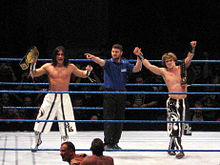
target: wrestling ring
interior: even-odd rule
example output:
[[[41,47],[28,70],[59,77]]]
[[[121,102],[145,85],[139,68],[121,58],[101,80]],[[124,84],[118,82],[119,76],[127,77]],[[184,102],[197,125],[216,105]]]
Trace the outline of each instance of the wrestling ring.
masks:
[[[113,156],[115,164],[148,164],[157,165],[171,164],[175,165],[186,164],[198,165],[196,164],[206,165],[213,164],[220,165],[220,132],[206,131],[205,132],[199,131],[193,132],[192,136],[182,136],[183,151],[185,152],[185,157],[180,160],[170,156],[167,153],[169,138],[166,131],[123,131],[119,144],[122,148],[121,150],[113,149],[109,149],[103,154]],[[62,162],[59,152],[60,143],[60,136],[59,132],[51,132],[47,134],[42,134],[43,143],[39,147],[38,152],[32,153],[30,147],[34,137],[33,132],[0,132],[0,161],[2,165],[32,165],[67,164],[66,162]],[[130,95],[135,94],[166,95],[170,92],[130,91],[68,91],[64,92],[48,91],[24,90],[0,90],[0,93],[44,93],[42,94],[51,93],[87,94],[120,94],[122,93]],[[70,139],[75,145],[77,153],[84,152],[91,156],[91,151],[89,151],[91,141],[95,138],[104,138],[103,131],[78,131],[76,135],[70,136]],[[71,121],[65,120],[65,122],[87,123],[93,124],[96,123],[112,122],[135,123],[146,123],[165,124],[172,121],[156,120],[77,120]],[[181,123],[211,124],[216,127],[220,127],[220,121],[178,121]],[[48,83],[26,83],[4,82],[0,82],[0,85],[43,85],[48,85]],[[131,108],[127,107],[126,111],[135,110],[141,111],[148,110],[164,110],[166,109],[163,107]],[[212,92],[184,92],[188,95],[220,95],[218,91]],[[4,122],[34,122],[37,120],[4,119],[0,119],[0,123],[4,125]],[[74,110],[99,110],[103,110],[103,107],[73,107]],[[220,88],[220,84],[192,84],[191,87],[215,87]],[[6,111],[11,108],[18,109],[39,109],[39,107],[20,107],[6,106],[2,109]],[[72,83],[69,85],[98,86],[103,85],[96,83]],[[212,110],[219,111],[220,107],[210,108],[197,108],[191,107],[190,110]],[[128,86],[134,86],[138,85],[149,86],[165,86],[165,84],[128,84]],[[220,60],[194,60],[191,62],[212,62],[220,63]],[[38,120],[38,122],[64,122],[63,120]],[[1,58],[0,61],[9,60],[14,61],[18,61],[21,59]],[[160,60],[149,60],[152,62],[160,62]],[[39,59],[39,61],[50,61],[46,59]],[[87,60],[70,60],[73,61],[89,61]],[[179,93],[171,93],[174,94],[181,94]]]

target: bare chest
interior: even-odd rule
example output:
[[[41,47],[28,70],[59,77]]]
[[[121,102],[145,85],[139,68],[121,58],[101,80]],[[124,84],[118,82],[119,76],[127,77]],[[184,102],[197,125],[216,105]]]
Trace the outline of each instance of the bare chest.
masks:
[[[49,72],[49,76],[50,78],[59,79],[65,79],[71,76],[71,73],[68,68],[64,67],[60,68],[53,67],[49,69],[48,72]]]
[[[174,71],[166,71],[164,77],[165,82],[169,84],[171,84],[180,83],[181,79],[180,69],[178,69]]]

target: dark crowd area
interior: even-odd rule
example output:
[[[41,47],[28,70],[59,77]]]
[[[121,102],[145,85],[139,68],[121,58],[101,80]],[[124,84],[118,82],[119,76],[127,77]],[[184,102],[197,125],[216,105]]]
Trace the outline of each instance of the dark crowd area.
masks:
[[[65,47],[70,59],[85,59],[84,53],[88,52],[105,59],[111,58],[110,50],[112,45],[118,43],[123,45],[123,57],[127,59],[135,59],[136,57],[132,52],[136,46],[140,47],[146,58],[150,60],[160,60],[163,54],[170,51],[176,54],[179,60],[184,59],[189,49],[190,41],[197,41],[196,52],[193,60],[219,60],[220,48],[220,0],[214,0],[141,0],[137,1],[109,0],[45,0],[41,1],[37,0],[24,0],[20,1],[2,0],[0,5],[1,45],[0,58],[23,58],[28,49],[34,45],[39,49],[39,59],[50,59],[53,49],[60,45]],[[39,107],[42,103],[45,94],[19,93],[1,93],[1,102],[0,119],[35,119],[38,113],[38,109],[4,109],[3,107],[13,106],[30,107]],[[189,84],[220,84],[220,63],[197,63],[193,62],[187,72]],[[17,61],[0,61],[0,82],[33,82],[27,71],[22,71]],[[127,107],[165,107],[167,95],[147,95],[136,94],[132,95],[127,95]],[[127,110],[125,119],[132,120],[166,120],[166,110]],[[188,95],[188,100],[190,107],[201,108],[205,108],[220,107],[220,95],[206,95]],[[101,94],[71,94],[72,103],[74,107],[102,107],[102,102],[103,98]],[[149,84],[151,83],[156,84],[164,83],[163,79],[153,74],[143,67],[140,73],[128,75],[128,83]],[[191,110],[191,120],[196,121],[220,121],[220,111],[214,110]],[[0,122],[0,131],[33,131],[33,122],[27,122]],[[102,120],[102,110],[74,110],[75,120]],[[136,123],[124,124],[124,129],[129,130],[166,130],[166,124]],[[90,77],[98,83],[103,83],[103,69],[94,63],[86,62],[72,62],[82,70],[88,64],[92,65],[94,69]],[[1,85],[1,90],[48,90],[48,86],[36,85]],[[128,86],[127,91],[167,91],[167,88],[162,86],[137,86]],[[103,123],[77,123],[77,130],[103,130]],[[193,130],[209,131],[220,130],[219,124],[193,124]],[[83,91],[93,90],[100,91],[104,90],[102,86],[70,86],[71,92],[76,90]],[[188,91],[204,92],[208,91],[212,92],[219,91],[219,87],[195,87],[189,86]],[[83,79],[72,76],[71,83],[90,83],[89,79]],[[48,82],[47,75],[34,79],[34,82]],[[58,130],[57,123],[54,123],[53,130]],[[36,66],[39,67],[45,62],[39,61]],[[160,62],[155,65],[161,66]]]
[[[36,119],[38,113],[38,109],[19,109],[13,108],[7,109],[4,107],[40,107],[42,103],[45,94],[39,93],[40,94],[26,93],[1,93],[1,106],[0,119]],[[220,84],[220,68],[218,64],[208,63],[197,63],[193,62],[187,71],[188,75],[188,84]],[[127,94],[127,107],[141,108],[148,107],[152,107],[157,108],[166,107],[165,103],[168,96],[163,94],[159,95],[151,94]],[[1,82],[33,82],[32,78],[28,75],[28,71],[22,71],[16,62],[1,62],[0,67],[3,72],[1,72]],[[166,110],[141,110],[135,109],[133,110],[127,110],[125,120],[166,120]],[[207,95],[203,94],[201,95],[188,95],[188,101],[191,108],[215,108],[220,107],[219,102],[219,95],[211,94],[213,95]],[[102,94],[70,94],[73,106],[74,107],[102,107]],[[162,77],[154,75],[149,71],[143,68],[141,72],[128,75],[128,79],[127,83],[132,84],[164,84]],[[220,110],[197,110],[190,110],[191,114],[191,121],[220,121]],[[0,130],[3,131],[32,131],[34,123],[32,122],[24,122],[7,122],[1,123]],[[123,125],[125,130],[166,130],[166,124],[151,123],[127,123]],[[89,109],[83,110],[77,109],[79,110],[74,110],[75,120],[102,120],[102,110],[95,110]],[[73,62],[82,70],[87,64],[91,64],[94,69],[90,77],[97,83],[103,83],[103,70],[99,65],[88,62]],[[48,91],[48,85],[1,85],[1,90],[41,90]],[[144,91],[167,92],[166,86],[127,86],[127,91]],[[103,130],[103,123],[77,123],[77,130]],[[104,91],[104,86],[84,86],[70,85],[70,91]],[[193,130],[205,131],[206,130],[219,130],[216,124],[205,124],[197,123],[193,125]],[[219,91],[219,87],[194,87],[188,86],[188,92],[212,92]],[[71,83],[91,83],[89,79],[78,78],[73,75],[71,79]],[[34,78],[34,82],[47,83],[47,74],[45,76]],[[55,121],[51,130],[58,130],[57,123]],[[39,66],[43,64],[43,62],[37,62]],[[160,63],[155,64],[160,66]],[[208,59],[208,53],[206,52]]]

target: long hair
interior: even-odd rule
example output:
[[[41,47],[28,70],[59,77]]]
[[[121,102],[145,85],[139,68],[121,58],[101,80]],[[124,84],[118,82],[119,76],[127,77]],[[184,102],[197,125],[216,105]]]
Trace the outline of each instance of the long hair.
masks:
[[[59,46],[57,47],[53,50],[52,57],[52,65],[55,66],[57,65],[57,62],[56,57],[59,51],[62,50],[64,54],[64,66],[68,66],[69,62],[69,60],[64,47],[63,46]]]
[[[165,61],[168,59],[171,59],[175,61],[176,64],[177,62],[177,58],[175,54],[171,52],[167,52],[169,53],[165,53],[162,57],[162,65],[166,67]]]
[[[92,142],[90,150],[91,150],[93,154],[99,156],[103,155],[104,148],[104,144],[102,140],[99,138],[95,138]]]

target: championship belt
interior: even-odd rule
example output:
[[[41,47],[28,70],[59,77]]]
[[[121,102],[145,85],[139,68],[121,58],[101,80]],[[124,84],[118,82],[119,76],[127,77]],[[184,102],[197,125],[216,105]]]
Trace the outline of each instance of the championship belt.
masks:
[[[185,64],[184,60],[182,60],[180,64],[181,70],[181,83],[182,85],[186,85],[187,83],[186,71]]]
[[[23,71],[24,70],[25,70],[29,68],[29,64],[33,64],[35,60],[39,55],[39,52],[36,46],[31,47],[29,50],[28,50],[26,54],[22,59],[19,64]]]

